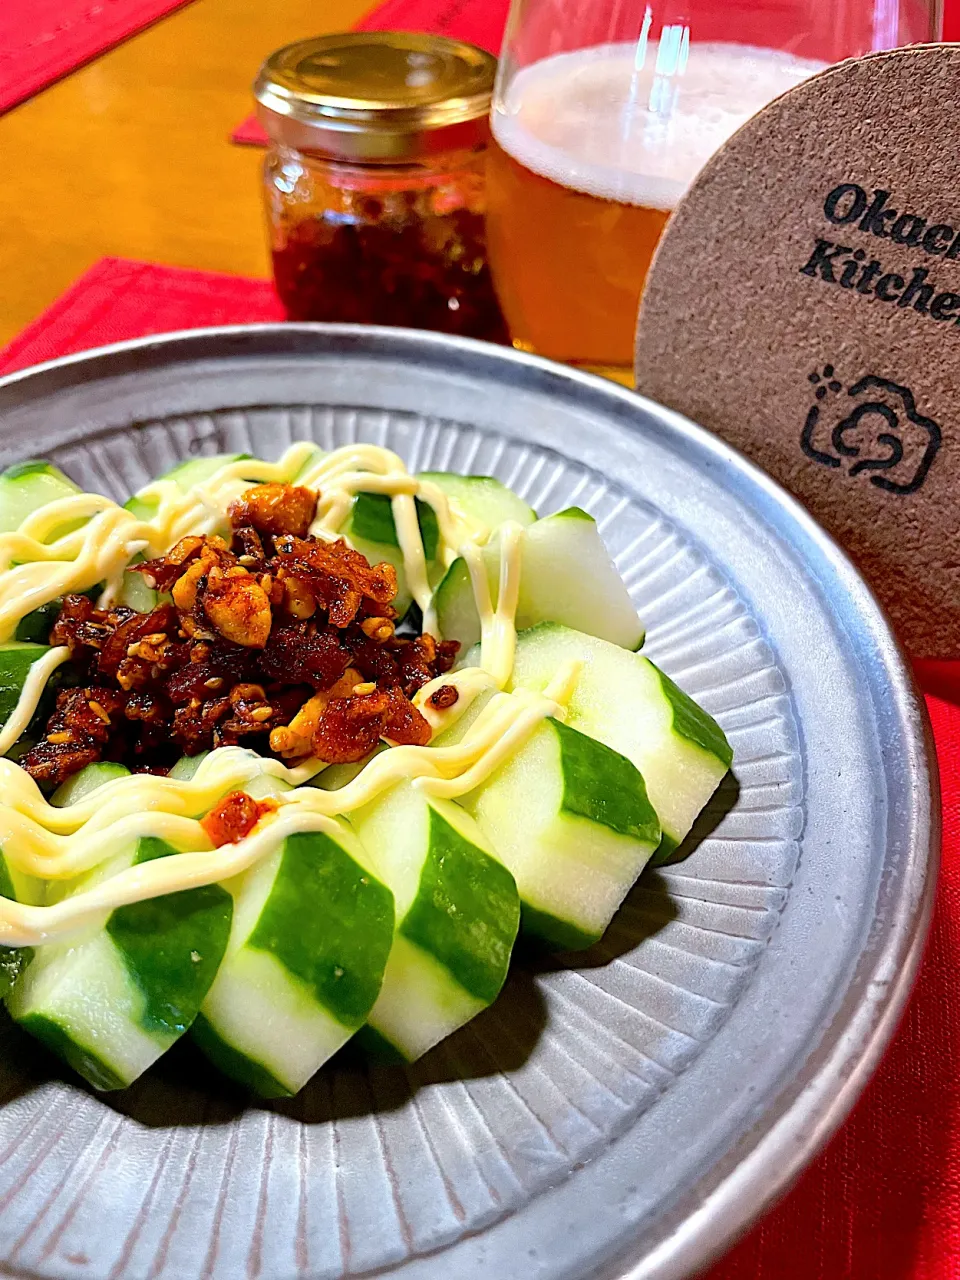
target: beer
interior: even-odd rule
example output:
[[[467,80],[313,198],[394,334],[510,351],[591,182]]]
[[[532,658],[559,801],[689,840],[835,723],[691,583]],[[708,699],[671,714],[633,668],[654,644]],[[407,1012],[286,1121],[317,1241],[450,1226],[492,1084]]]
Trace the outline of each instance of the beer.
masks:
[[[496,284],[515,346],[614,374],[625,374],[633,365],[633,340],[641,291],[653,253],[668,217],[706,160],[746,119],[779,94],[820,69],[822,65],[776,51],[725,44],[687,45],[681,40],[662,40],[643,49],[634,44],[605,45],[550,57],[518,71],[502,89],[491,118],[494,137],[488,168],[488,240]]]

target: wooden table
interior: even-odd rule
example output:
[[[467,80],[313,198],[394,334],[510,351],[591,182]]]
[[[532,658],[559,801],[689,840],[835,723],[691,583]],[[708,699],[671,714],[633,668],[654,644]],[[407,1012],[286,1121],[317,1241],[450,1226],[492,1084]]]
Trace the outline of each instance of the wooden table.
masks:
[[[228,143],[229,132],[252,108],[250,85],[263,58],[278,46],[296,39],[349,27],[371,6],[370,0],[197,0],[0,117],[0,276],[0,344],[12,337],[96,260],[105,254],[254,275],[270,274],[258,185],[262,151]]]

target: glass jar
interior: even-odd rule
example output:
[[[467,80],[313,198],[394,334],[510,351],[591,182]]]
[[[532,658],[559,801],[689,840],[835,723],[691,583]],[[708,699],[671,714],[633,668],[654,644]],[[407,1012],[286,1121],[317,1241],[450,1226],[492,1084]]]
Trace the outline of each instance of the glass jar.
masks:
[[[280,50],[266,61],[255,84],[259,116],[272,141],[264,168],[266,205],[276,287],[290,319],[403,325],[504,342],[509,341],[487,263],[485,227],[485,166],[489,129],[487,117],[496,64],[490,55],[469,45],[441,37],[401,33],[350,33],[307,40]]]

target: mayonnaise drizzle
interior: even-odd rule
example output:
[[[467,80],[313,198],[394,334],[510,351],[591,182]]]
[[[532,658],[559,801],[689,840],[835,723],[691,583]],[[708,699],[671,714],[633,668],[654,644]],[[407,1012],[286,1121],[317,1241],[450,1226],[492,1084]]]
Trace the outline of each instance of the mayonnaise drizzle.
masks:
[[[33,719],[47,682],[55,670],[69,658],[70,652],[67,646],[57,646],[50,649],[31,665],[14,710],[0,732],[0,755],[5,755],[14,745]]]
[[[334,792],[303,785],[324,766],[314,759],[292,768],[240,748],[221,748],[207,755],[190,781],[142,774],[112,780],[76,804],[61,808],[49,805],[30,776],[10,760],[0,760],[0,846],[11,869],[55,883],[86,874],[127,850],[138,837],[152,835],[171,843],[179,855],[129,868],[45,907],[0,900],[0,945],[39,945],[95,923],[122,904],[234,877],[269,855],[293,831],[336,829],[336,821],[405,779],[437,796],[460,797],[481,783],[527,740],[546,716],[561,715],[576,678],[575,668],[564,668],[544,693],[503,692],[512,671],[516,641],[515,620],[520,585],[522,528],[513,522],[501,526],[499,580],[495,606],[480,548],[492,531],[467,518],[435,483],[414,478],[396,454],[379,446],[357,443],[324,455],[308,442],[292,446],[275,464],[252,459],[229,463],[185,493],[174,480],[157,480],[136,495],[153,514],[144,520],[101,495],[82,494],[51,503],[31,515],[15,533],[0,534],[0,640],[10,638],[24,614],[59,595],[106,582],[105,599],[114,599],[133,555],[161,555],[185,535],[223,529],[230,504],[253,482],[297,482],[320,492],[312,533],[334,538],[348,516],[357,492],[389,494],[407,582],[433,633],[432,596],[415,500],[427,501],[436,513],[442,566],[463,555],[469,568],[481,625],[481,664],[436,678],[414,698],[435,735],[456,721],[482,693],[492,696],[458,744],[440,747],[397,746],[372,758],[352,782]],[[222,797],[264,775],[294,788],[277,795],[278,807],[244,840],[213,851],[199,820]],[[0,732],[0,754],[10,749],[31,718],[49,674],[69,655],[57,647],[33,664],[14,714]],[[452,684],[459,694],[453,708],[433,708],[429,697],[439,686]],[[80,518],[87,521],[80,529],[53,536]]]

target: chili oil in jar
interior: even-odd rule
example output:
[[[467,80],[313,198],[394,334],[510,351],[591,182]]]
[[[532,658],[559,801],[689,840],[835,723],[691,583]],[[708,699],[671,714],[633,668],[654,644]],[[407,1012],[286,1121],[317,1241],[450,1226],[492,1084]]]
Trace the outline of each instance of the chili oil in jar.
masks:
[[[290,45],[273,54],[262,67],[255,87],[259,117],[271,140],[264,170],[266,204],[276,287],[290,319],[403,325],[502,342],[509,341],[487,263],[485,229],[485,170],[489,106],[496,66],[494,57],[470,45],[434,35],[365,32],[320,37]]]

